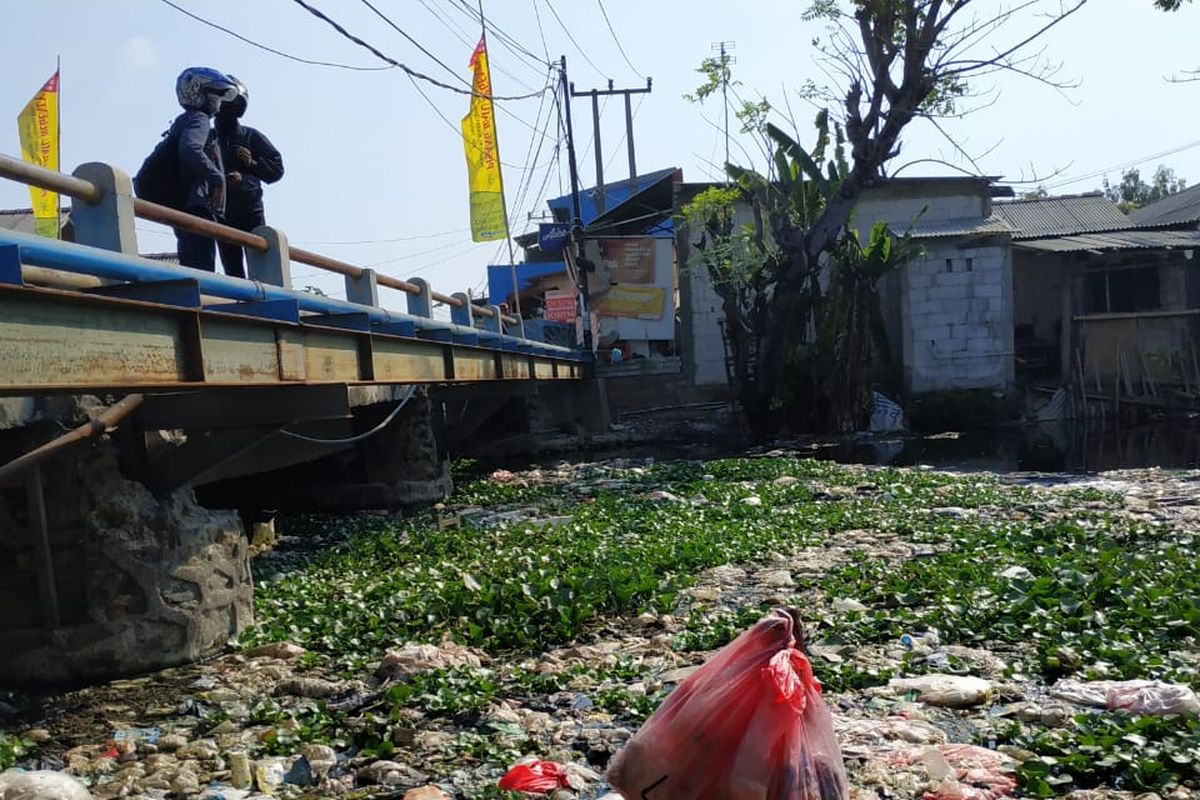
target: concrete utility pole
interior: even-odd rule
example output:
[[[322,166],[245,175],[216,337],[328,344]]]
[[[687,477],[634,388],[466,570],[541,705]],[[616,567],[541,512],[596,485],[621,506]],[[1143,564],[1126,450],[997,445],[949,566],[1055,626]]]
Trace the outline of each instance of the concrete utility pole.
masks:
[[[580,293],[580,316],[582,324],[582,337],[585,351],[590,358],[593,353],[589,302],[588,295],[589,291],[587,270],[585,264],[583,231],[576,155],[574,145],[571,109],[571,95],[567,74],[567,64],[565,54],[560,61],[560,73],[563,99],[565,110],[566,135],[572,200],[571,237],[574,248],[574,259],[577,271],[578,288]]]
[[[613,81],[609,79],[607,89],[594,89],[577,93],[572,83],[570,87],[570,97],[591,96],[594,133],[594,144],[596,168],[596,192],[595,199],[599,215],[606,210],[605,204],[603,166],[600,125],[599,98],[605,96],[622,95],[624,99],[626,122],[626,134],[631,192],[636,180],[636,169],[632,119],[631,96],[635,94],[649,94],[652,89],[652,78],[646,78],[646,87],[634,89],[614,89]]]

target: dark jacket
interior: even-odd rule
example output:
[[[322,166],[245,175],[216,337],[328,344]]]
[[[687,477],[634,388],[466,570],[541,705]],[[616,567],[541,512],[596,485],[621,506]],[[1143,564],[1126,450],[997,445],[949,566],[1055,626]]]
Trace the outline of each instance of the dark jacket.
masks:
[[[218,137],[224,161],[226,172],[239,172],[242,176],[241,183],[227,187],[226,216],[231,219],[263,216],[263,199],[262,184],[277,182],[284,175],[284,166],[280,153],[264,135],[256,129],[239,123],[233,131],[218,130]],[[237,159],[236,147],[246,147],[253,157],[250,165],[244,165]]]
[[[209,209],[219,217],[224,211],[223,203],[213,207],[210,200],[215,193],[224,189],[225,179],[220,149],[209,116],[201,111],[187,110],[174,120],[170,134],[178,137],[179,172],[183,191],[183,209],[189,211]]]

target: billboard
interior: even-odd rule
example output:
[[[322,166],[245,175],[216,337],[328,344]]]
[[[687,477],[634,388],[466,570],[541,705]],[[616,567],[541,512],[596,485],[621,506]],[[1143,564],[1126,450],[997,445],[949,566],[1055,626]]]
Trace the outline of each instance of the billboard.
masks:
[[[589,276],[590,308],[597,313],[602,334],[624,340],[671,340],[675,337],[673,243],[672,239],[646,236],[633,236],[587,240],[586,255],[596,268]]]

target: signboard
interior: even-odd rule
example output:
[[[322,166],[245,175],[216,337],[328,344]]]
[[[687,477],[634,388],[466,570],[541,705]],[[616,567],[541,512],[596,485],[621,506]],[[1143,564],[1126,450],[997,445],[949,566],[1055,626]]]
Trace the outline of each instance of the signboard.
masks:
[[[601,241],[602,259],[610,271],[612,282],[619,284],[653,284],[655,276],[655,239],[651,237],[638,237],[636,238],[610,239]]]
[[[597,299],[595,309],[600,315],[641,319],[661,320],[665,312],[666,291],[663,287],[627,285],[615,285],[601,297]]]
[[[570,223],[539,223],[538,240],[539,249],[544,253],[557,252],[563,249],[570,239],[571,227]]]
[[[545,320],[571,323],[577,318],[577,294],[573,291],[548,291],[545,295]]]

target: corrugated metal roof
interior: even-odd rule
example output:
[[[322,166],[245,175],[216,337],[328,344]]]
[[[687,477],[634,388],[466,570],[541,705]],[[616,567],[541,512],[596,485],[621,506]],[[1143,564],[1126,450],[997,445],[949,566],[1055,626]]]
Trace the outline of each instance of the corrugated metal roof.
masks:
[[[1184,190],[1130,213],[1130,219],[1139,225],[1159,225],[1184,224],[1200,221],[1200,184]]]
[[[1134,223],[1116,205],[1099,193],[993,203],[993,213],[1003,218],[1014,230],[1013,239],[1018,240],[1133,228]]]
[[[1016,242],[1015,246],[1025,249],[1054,252],[1103,251],[1149,249],[1200,249],[1200,231],[1166,231],[1125,230],[1097,233],[1070,235],[1034,240]]]
[[[912,238],[920,239],[985,234],[1012,233],[1012,228],[1005,220],[995,215],[982,219],[974,217],[951,220],[933,224],[915,226],[912,231]]]

